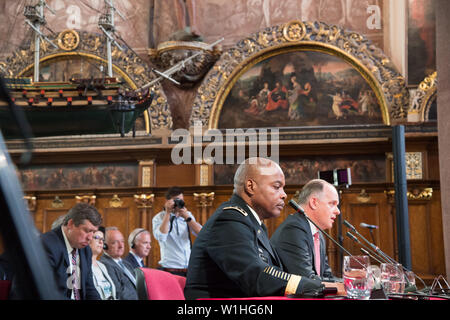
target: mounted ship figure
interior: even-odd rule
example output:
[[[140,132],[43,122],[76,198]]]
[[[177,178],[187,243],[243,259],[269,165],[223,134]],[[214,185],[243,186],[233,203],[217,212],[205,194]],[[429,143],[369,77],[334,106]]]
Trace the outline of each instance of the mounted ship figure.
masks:
[[[165,79],[169,80],[179,85],[179,81],[175,80],[171,76],[182,70],[203,52],[212,50],[223,38],[203,47],[201,52],[193,54],[163,71],[151,69],[156,76],[134,90],[127,87],[126,83],[113,76],[113,53],[112,46],[116,47],[121,54],[125,49],[115,39],[121,40],[134,55],[138,56],[116,32],[113,15],[117,12],[121,18],[126,19],[114,6],[112,0],[105,0],[105,12],[100,15],[97,25],[104,35],[106,40],[106,51],[107,73],[103,72],[103,66],[94,66],[102,72],[100,79],[93,76],[87,79],[77,77],[63,82],[42,82],[39,78],[39,41],[48,41],[53,47],[55,44],[40,31],[40,27],[46,24],[43,12],[44,7],[48,7],[44,0],[40,0],[36,6],[26,6],[25,11],[26,21],[35,33],[34,81],[29,77],[11,77],[11,71],[5,80],[16,108],[23,110],[35,137],[120,133],[122,137],[132,129],[135,137],[135,122],[150,106],[154,98],[157,83]],[[3,134],[7,139],[21,138],[22,134],[12,120],[7,101],[0,101],[0,126]],[[65,50],[75,50],[80,40],[78,34],[73,30],[62,31],[58,39],[58,45],[63,46]],[[2,68],[4,75],[8,73]]]
[[[124,83],[113,77],[112,70],[111,44],[116,45],[119,50],[123,50],[111,35],[115,32],[114,23],[114,14],[116,10],[110,1],[105,0],[107,7],[107,12],[100,16],[98,25],[105,35],[107,40],[108,77],[84,79],[73,78],[66,82],[41,82],[39,78],[40,44],[41,38],[56,47],[57,46],[40,31],[40,27],[46,24],[43,11],[45,7],[49,8],[44,0],[40,0],[36,6],[26,6],[24,14],[26,18],[26,22],[35,32],[34,82],[30,77],[6,77],[5,81],[15,107],[23,110],[32,130],[34,137],[73,135],[119,133],[123,136],[132,129],[135,136],[135,120],[148,109],[153,99],[154,94],[151,90],[142,88],[135,90],[125,89]],[[3,135],[7,138],[18,138],[22,137],[15,123],[11,119],[8,103],[0,100],[0,125]]]

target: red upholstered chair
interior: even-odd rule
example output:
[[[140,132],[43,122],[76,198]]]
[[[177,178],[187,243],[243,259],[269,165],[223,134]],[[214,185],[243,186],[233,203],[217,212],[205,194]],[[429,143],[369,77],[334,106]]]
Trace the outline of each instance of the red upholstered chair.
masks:
[[[137,288],[138,298],[141,300],[185,300],[184,293],[184,289],[186,281],[186,278],[181,276],[175,275],[161,270],[150,268],[136,268],[135,270],[137,282]]]
[[[0,300],[8,300],[11,287],[11,281],[7,280],[0,280]]]

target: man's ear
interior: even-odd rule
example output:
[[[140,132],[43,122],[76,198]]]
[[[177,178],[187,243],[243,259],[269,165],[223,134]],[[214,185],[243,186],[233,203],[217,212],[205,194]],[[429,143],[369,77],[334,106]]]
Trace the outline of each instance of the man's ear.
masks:
[[[255,194],[256,182],[251,179],[247,179],[244,184],[244,189],[247,194],[247,195],[251,196]]]
[[[318,200],[315,196],[309,198],[308,204],[312,210],[318,209],[317,208],[318,204]]]

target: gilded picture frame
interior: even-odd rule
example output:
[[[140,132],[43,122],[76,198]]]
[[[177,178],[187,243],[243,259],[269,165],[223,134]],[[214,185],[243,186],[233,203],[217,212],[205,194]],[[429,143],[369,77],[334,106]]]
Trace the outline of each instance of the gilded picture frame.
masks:
[[[330,26],[320,22],[303,22],[296,20],[283,25],[271,27],[240,41],[221,56],[212,69],[207,75],[199,89],[197,97],[194,103],[191,118],[191,125],[199,121],[210,129],[218,128],[220,115],[227,97],[241,76],[252,67],[261,62],[281,54],[292,52],[312,52],[312,54],[326,54],[341,60],[351,66],[367,84],[372,91],[380,107],[383,122],[386,126],[405,121],[409,102],[409,93],[405,85],[405,81],[385,54],[362,35],[347,31],[337,26]]]

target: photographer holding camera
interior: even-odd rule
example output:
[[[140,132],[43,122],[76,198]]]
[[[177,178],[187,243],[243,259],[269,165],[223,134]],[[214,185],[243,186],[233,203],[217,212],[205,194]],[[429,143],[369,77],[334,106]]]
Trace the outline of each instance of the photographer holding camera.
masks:
[[[164,206],[164,210],[158,213],[152,220],[153,230],[154,237],[158,240],[160,247],[161,260],[159,262],[162,270],[170,272],[177,275],[186,276],[187,269],[192,245],[190,236],[190,232],[197,236],[203,226],[196,222],[194,217],[190,211],[189,212],[185,206],[182,188],[176,187],[171,187],[166,194],[166,202]]]

